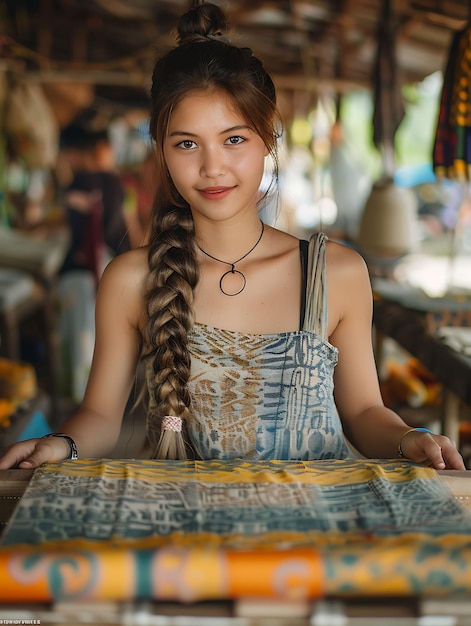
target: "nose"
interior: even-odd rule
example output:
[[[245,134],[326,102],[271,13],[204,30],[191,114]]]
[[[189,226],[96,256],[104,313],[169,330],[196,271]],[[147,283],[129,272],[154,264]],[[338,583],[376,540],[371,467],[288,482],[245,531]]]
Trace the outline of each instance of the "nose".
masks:
[[[202,176],[213,179],[218,177],[225,173],[224,157],[223,152],[216,147],[208,147],[203,151],[200,171]]]

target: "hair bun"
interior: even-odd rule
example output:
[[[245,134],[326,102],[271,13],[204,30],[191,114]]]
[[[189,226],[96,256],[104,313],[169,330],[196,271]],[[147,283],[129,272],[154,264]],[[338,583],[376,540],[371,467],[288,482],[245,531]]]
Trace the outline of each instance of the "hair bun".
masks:
[[[223,36],[227,31],[228,26],[226,16],[223,10],[217,5],[210,3],[203,3],[197,5],[181,16],[177,24],[178,42],[180,44],[192,41],[198,38],[206,38],[226,40]]]

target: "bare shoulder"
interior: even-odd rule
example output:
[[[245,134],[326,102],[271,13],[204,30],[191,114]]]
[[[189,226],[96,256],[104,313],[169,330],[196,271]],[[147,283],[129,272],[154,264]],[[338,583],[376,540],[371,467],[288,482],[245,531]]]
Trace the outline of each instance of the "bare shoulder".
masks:
[[[326,266],[328,274],[337,281],[361,281],[368,280],[369,284],[368,271],[367,266],[364,259],[357,251],[345,244],[336,241],[328,240],[326,250]]]
[[[107,266],[102,276],[101,283],[106,282],[120,283],[123,286],[135,287],[140,285],[145,279],[148,273],[148,247],[140,247],[129,251],[115,257]]]
[[[328,297],[329,323],[329,335],[334,342],[334,332],[342,321],[350,320],[357,326],[363,320],[365,324],[370,324],[371,320],[372,293],[370,280],[367,266],[363,258],[358,252],[346,245],[333,241],[329,241],[326,250],[326,266]]]
[[[97,305],[102,304],[103,308],[108,311],[114,310],[115,314],[119,311],[124,313],[132,325],[141,325],[145,308],[144,302],[145,284],[148,273],[148,251],[146,247],[133,249],[114,258],[107,266],[100,281],[97,299]]]

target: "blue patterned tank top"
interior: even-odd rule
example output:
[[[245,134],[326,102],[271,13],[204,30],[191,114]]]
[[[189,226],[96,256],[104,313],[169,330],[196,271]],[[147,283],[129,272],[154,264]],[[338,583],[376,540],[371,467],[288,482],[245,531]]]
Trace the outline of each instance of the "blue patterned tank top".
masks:
[[[345,440],[333,396],[333,374],[338,354],[337,349],[326,340],[327,300],[325,266],[325,235],[319,233],[309,241],[304,319],[300,331],[263,335],[255,335],[213,328],[197,323],[189,334],[189,348],[191,356],[191,377],[189,386],[192,397],[191,418],[188,423],[189,442],[196,455],[203,459],[224,459],[241,458],[249,460],[282,459],[294,460],[341,459],[353,456]]]

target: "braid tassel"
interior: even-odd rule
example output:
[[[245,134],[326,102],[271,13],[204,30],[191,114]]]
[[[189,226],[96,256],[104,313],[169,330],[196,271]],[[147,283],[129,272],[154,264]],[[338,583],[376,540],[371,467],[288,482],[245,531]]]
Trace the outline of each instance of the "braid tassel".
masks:
[[[187,455],[184,441],[182,433],[182,418],[174,416],[165,416],[162,421],[161,432],[159,440],[156,446],[152,457],[156,459],[183,460],[187,460]]]

